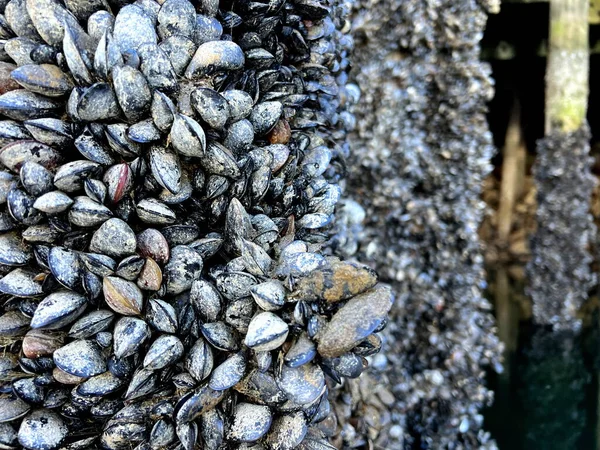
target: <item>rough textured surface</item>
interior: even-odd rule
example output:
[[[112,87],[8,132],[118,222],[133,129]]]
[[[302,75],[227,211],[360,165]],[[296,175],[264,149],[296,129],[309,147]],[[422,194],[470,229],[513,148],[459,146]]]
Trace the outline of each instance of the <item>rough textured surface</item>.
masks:
[[[326,245],[341,191],[339,182],[344,173],[345,131],[353,119],[342,104],[351,47],[348,7],[329,0],[234,2],[214,0],[113,0],[91,3],[87,0],[14,0],[11,7],[33,22],[29,29],[5,18],[5,2],[0,1],[0,60],[16,66],[11,75],[21,88],[0,94],[0,244],[0,385],[6,397],[0,399],[0,442],[17,449],[16,439],[29,450],[78,449],[216,449],[270,446],[284,448],[287,435],[298,450],[326,448],[337,427],[328,394],[335,381],[358,377],[367,365],[365,358],[378,352],[393,293],[376,285],[377,277],[370,268],[331,257]],[[318,353],[317,337],[335,316],[341,330],[330,339],[330,352]],[[369,292],[370,308],[358,302],[362,320],[347,323],[347,300]],[[37,408],[56,431],[47,432],[24,415]],[[50,295],[65,289],[73,291],[58,305]],[[42,38],[23,38],[37,31]]]
[[[529,282],[529,292],[534,304],[534,320],[539,324],[568,329],[578,329],[581,325],[577,312],[597,279],[590,269],[592,258],[589,251],[590,244],[595,242],[596,230],[590,210],[590,200],[595,181],[591,173],[592,159],[589,155],[590,132],[586,126],[574,133],[553,133],[538,142],[536,164],[533,169],[537,187],[537,231],[531,242],[532,258],[528,266]]]
[[[486,21],[486,10],[497,10],[497,3],[470,0],[429,2],[384,0],[377,2],[360,2],[355,11],[353,22],[355,43],[354,76],[363,94],[355,110],[357,127],[350,141],[352,152],[347,194],[365,207],[366,215],[350,200],[339,212],[347,215],[337,223],[342,236],[333,242],[336,251],[347,255],[357,249],[360,260],[371,262],[383,281],[392,284],[397,296],[384,345],[385,353],[371,359],[371,379],[350,383],[336,406],[342,427],[340,439],[346,447],[356,447],[370,440],[387,449],[491,449],[497,446],[482,429],[481,409],[493,396],[484,385],[485,366],[499,368],[500,348],[488,302],[481,296],[485,285],[482,255],[477,233],[485,206],[479,199],[483,179],[489,172],[494,151],[485,118],[486,104],[494,93],[489,67],[479,61],[479,44]],[[361,234],[358,224],[364,216],[365,228]],[[389,382],[392,392],[380,386]],[[360,420],[347,420],[355,413]]]

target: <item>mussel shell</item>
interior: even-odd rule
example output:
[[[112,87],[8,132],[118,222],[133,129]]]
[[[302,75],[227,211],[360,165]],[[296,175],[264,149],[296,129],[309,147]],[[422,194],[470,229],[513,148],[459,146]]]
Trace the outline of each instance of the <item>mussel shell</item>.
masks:
[[[206,384],[199,387],[193,391],[187,394],[180,399],[175,407],[174,415],[177,422],[183,423],[190,422],[201,416],[203,413],[212,408],[222,400],[224,396],[224,391],[215,391],[209,388],[207,384]]]
[[[9,232],[7,233],[0,233],[0,264],[8,266],[25,266],[32,258],[32,253],[29,248],[19,237],[17,233],[13,232]]]
[[[191,288],[194,280],[200,276],[203,266],[203,262],[201,256],[194,250],[190,247],[182,245],[174,247],[171,251],[171,257],[165,268],[165,274],[167,285],[167,293],[172,294],[178,294]]]
[[[293,344],[285,355],[284,359],[286,364],[291,367],[298,367],[313,360],[317,353],[316,345],[313,341],[309,339],[307,335],[303,332]]]
[[[281,416],[275,419],[272,424],[269,433],[266,438],[267,443],[273,450],[291,450],[299,446],[306,436],[308,429],[308,425],[303,413],[304,412],[298,411]]]
[[[54,118],[42,118],[38,119],[34,119],[23,122],[25,127],[37,141],[47,144],[47,145],[61,147],[69,145],[73,140],[72,130],[70,124],[62,120]]]
[[[69,333],[69,337],[80,339],[85,339],[90,337],[97,333],[107,329],[114,319],[114,312],[105,309],[101,310],[92,311],[77,320],[71,327]]]
[[[161,38],[165,39],[173,35],[181,35],[190,38],[193,36],[196,24],[196,11],[193,5],[187,0],[166,0],[161,7],[157,17],[158,23],[158,32]]]
[[[133,3],[122,8],[117,15],[115,20],[113,32],[114,38],[123,53],[131,49],[136,50],[142,45],[147,43],[156,44],[158,39],[152,19],[143,9]]]
[[[173,147],[180,153],[186,156],[195,157],[199,157],[203,155],[206,149],[206,139],[204,131],[200,125],[193,119],[183,114],[175,114],[170,134]]]
[[[84,160],[80,160],[67,163],[61,166],[56,173],[54,179],[54,184],[56,188],[69,193],[71,192],[75,192],[83,188],[83,182],[86,178],[95,176],[100,173],[101,167],[99,164],[92,161]]]
[[[270,351],[275,349],[282,345],[285,341],[289,332],[289,327],[283,320],[274,314],[269,312],[263,312],[253,318],[248,327],[248,331],[244,342],[248,347],[252,348],[256,351]]]
[[[6,294],[18,297],[36,297],[42,295],[43,293],[42,285],[36,279],[36,273],[25,269],[18,268],[13,270],[0,279],[0,292]]]
[[[206,322],[212,322],[216,321],[221,311],[221,304],[222,302],[220,294],[213,284],[205,280],[194,280],[190,292],[190,301],[201,319]]]
[[[172,305],[160,299],[149,299],[146,315],[147,322],[161,332],[170,333],[176,333],[178,326],[178,321],[176,312]]]
[[[141,148],[140,144],[130,140],[127,136],[127,131],[128,127],[126,124],[118,123],[111,123],[106,126],[106,138],[111,148],[116,152],[126,157],[135,157],[141,153]]]
[[[175,438],[175,427],[171,422],[161,419],[155,423],[150,433],[149,442],[151,448],[163,448],[172,442]]]
[[[114,330],[114,354],[119,360],[135,354],[138,350],[151,336],[151,331],[145,321],[138,318],[130,317],[122,317],[116,322]]]
[[[188,66],[193,57],[197,47],[192,39],[181,35],[173,35],[168,38],[163,40],[159,45],[162,50],[166,53],[170,60],[173,68],[178,76],[182,75]]]
[[[239,343],[239,339],[236,332],[229,326],[222,322],[203,323],[200,327],[202,333],[205,339],[214,347],[220,350],[233,352],[234,351],[238,351],[240,347]]]
[[[236,122],[245,118],[250,115],[254,103],[251,96],[247,92],[239,90],[226,90],[222,94],[229,104],[230,118],[232,122]]]
[[[34,26],[27,12],[25,2],[24,0],[12,0],[7,3],[4,9],[4,13],[6,20],[10,27],[16,35],[30,38],[35,40],[39,40],[41,39]]]
[[[171,99],[163,93],[159,91],[154,91],[151,107],[151,114],[153,122],[160,131],[165,132],[169,130],[173,123],[175,111],[175,107]]]
[[[33,207],[48,214],[56,214],[67,210],[73,204],[73,200],[63,192],[59,191],[52,191],[44,194],[37,198],[33,204]]]
[[[113,259],[106,255],[93,253],[80,253],[80,259],[86,268],[86,269],[99,276],[103,277],[108,276],[113,274],[116,268],[116,263]]]
[[[77,114],[81,120],[90,122],[113,119],[119,117],[121,110],[117,101],[117,97],[114,90],[108,83],[98,82],[86,89],[80,97],[77,106]]]
[[[263,135],[269,132],[275,125],[281,116],[283,109],[281,102],[272,101],[270,102],[263,102],[255,105],[250,115],[249,119],[252,124],[257,135]]]
[[[85,297],[75,292],[66,290],[62,290],[53,293],[42,300],[37,307],[31,321],[31,328],[58,329],[72,322],[84,312],[87,302]]]
[[[68,289],[76,290],[80,285],[82,272],[81,265],[78,254],[71,250],[60,247],[52,247],[48,255],[48,265],[56,280]]]
[[[201,163],[204,169],[209,173],[223,176],[231,178],[236,178],[240,176],[240,170],[233,154],[228,149],[218,142],[210,142],[201,158]]]
[[[323,372],[320,367],[312,363],[308,363],[293,369],[287,365],[283,365],[277,378],[277,382],[280,388],[284,391],[288,398],[298,404],[304,405],[312,403],[322,395],[325,389],[325,378]]]
[[[101,353],[100,349],[97,344],[91,341],[81,340],[76,340],[62,347],[54,352],[53,357],[56,366],[69,374],[85,378],[100,374],[107,370],[106,362]]]
[[[142,144],[153,142],[159,140],[161,137],[160,131],[156,128],[152,120],[153,119],[147,119],[132,125],[128,128],[127,133],[128,138],[133,141]]]
[[[24,125],[18,122],[11,120],[0,120],[0,146],[4,146],[10,143],[14,142],[18,140],[24,140],[31,139],[30,134]]]
[[[212,372],[214,360],[212,351],[209,345],[203,338],[199,338],[187,354],[185,361],[185,366],[188,371],[197,381],[201,381],[207,378]]]
[[[185,72],[185,77],[191,79],[208,74],[209,71],[226,70],[237,70],[243,68],[245,60],[244,54],[240,47],[235,43],[231,41],[211,41],[200,45]]]
[[[363,294],[354,297],[350,300],[336,312],[319,337],[318,351],[322,356],[330,358],[339,356],[352,349],[360,342],[374,332],[386,317],[394,301],[394,297],[389,287],[378,286]]]
[[[117,266],[116,271],[116,275],[127,280],[132,281],[136,280],[140,273],[146,261],[141,257],[137,255],[133,255],[127,257],[120,262]]]
[[[152,344],[148,350],[144,359],[143,364],[144,368],[151,370],[157,370],[162,369],[174,363],[182,357],[184,351],[184,347],[181,341],[174,335],[165,334],[158,337]]]
[[[88,179],[84,183],[84,189],[87,196],[92,200],[100,204],[104,203],[107,193],[107,189],[103,182],[98,180]]]
[[[92,377],[80,384],[77,388],[77,393],[84,396],[99,396],[97,397],[108,395],[118,390],[126,384],[126,381],[117,377],[110,372],[106,372]]]
[[[4,147],[0,151],[0,161],[5,167],[14,172],[18,172],[24,163],[29,162],[37,163],[48,169],[53,169],[59,164],[62,158],[60,154],[53,148],[39,142],[27,140],[17,141]]]
[[[116,218],[111,218],[103,223],[94,234],[90,243],[90,251],[110,256],[120,257],[127,256],[134,253],[136,248],[136,238],[134,233],[127,223],[120,219]]]
[[[75,17],[56,0],[26,0],[27,11],[37,31],[48,44],[54,46],[58,46],[62,44],[65,26],[69,27],[72,31],[76,40],[84,43],[88,37],[83,30]]]
[[[115,164],[106,170],[103,177],[103,181],[107,188],[107,194],[111,203],[117,203],[126,197],[133,187],[133,182],[134,180],[132,171],[129,165],[125,163]]]
[[[133,123],[142,120],[149,110],[152,97],[149,85],[142,73],[136,69],[130,66],[115,67],[112,72],[113,80],[113,84],[119,105],[128,120]],[[118,23],[120,13],[116,18]]]
[[[25,335],[29,327],[30,319],[19,311],[13,310],[14,311],[9,311],[0,316],[0,337],[7,338],[12,338]]]
[[[73,32],[68,24],[65,24],[64,30],[63,47],[63,56],[71,74],[78,85],[88,85],[93,82],[93,78],[88,67],[89,65],[91,68],[91,63],[85,54],[82,53],[83,45],[82,47],[83,42],[77,43]]]
[[[181,189],[181,169],[178,157],[175,153],[161,146],[152,146],[149,151],[150,163],[150,167],[154,177],[160,185],[175,195]]]
[[[191,101],[194,108],[198,113],[204,122],[213,128],[222,129],[228,120],[230,115],[229,110],[229,105],[226,99],[217,92],[212,89],[206,88],[197,88],[191,95]]]
[[[163,234],[159,230],[148,228],[137,236],[137,245],[139,250],[142,255],[151,258],[160,264],[164,264],[170,259],[170,252],[169,245]]]
[[[64,345],[66,336],[64,332],[60,331],[55,331],[43,329],[30,329],[24,337],[22,345],[23,353],[27,358],[33,358],[31,359],[52,355],[56,350]]]
[[[133,400],[147,395],[153,392],[157,388],[158,380],[157,372],[146,369],[140,369],[135,372],[125,394],[125,400]]]
[[[97,0],[89,3],[76,0],[68,0],[77,2],[79,10],[93,6],[94,6],[92,13],[83,15],[87,21],[87,28],[88,32],[94,41],[98,40],[104,30],[112,28],[114,21],[114,17],[112,13],[97,6],[98,4]],[[83,5],[79,5],[79,3],[84,3]],[[106,7],[106,4],[102,5]],[[70,10],[69,6],[67,6]]]
[[[111,309],[120,314],[129,316],[137,315],[141,313],[143,306],[143,294],[135,283],[114,276],[110,276],[103,279],[103,289],[106,302]]]
[[[19,443],[25,448],[30,449],[43,450],[57,448],[68,434],[68,427],[58,413],[45,409],[39,409],[32,412],[24,418],[19,429],[18,436]]]
[[[265,435],[268,431],[272,422],[272,415],[268,406],[258,405],[247,403],[239,403],[236,407],[233,417],[233,422],[229,431],[228,437],[234,441],[245,442],[255,442]]]
[[[229,357],[213,370],[209,382],[209,387],[217,391],[227,389],[238,383],[244,375],[246,368],[246,356],[242,353],[237,353]]]
[[[24,416],[30,411],[31,407],[26,403],[22,400],[15,396],[8,396],[4,397],[0,397],[0,423],[4,423],[9,422],[20,419]]]
[[[48,97],[60,97],[70,92],[73,87],[73,85],[69,78],[58,66],[47,64],[36,65],[34,64],[23,65],[16,69],[11,74],[11,78],[30,92]]]
[[[161,201],[151,198],[147,198],[138,202],[135,208],[138,216],[143,222],[155,225],[165,225],[173,223],[176,221],[176,216],[174,211]]]
[[[112,212],[105,206],[93,200],[86,196],[77,196],[69,211],[69,221],[74,225],[85,228],[98,226],[112,217]]]
[[[141,59],[141,70],[149,84],[154,89],[159,89],[165,92],[174,92],[177,88],[177,76],[169,58],[162,48],[155,44],[144,44],[137,49]]]

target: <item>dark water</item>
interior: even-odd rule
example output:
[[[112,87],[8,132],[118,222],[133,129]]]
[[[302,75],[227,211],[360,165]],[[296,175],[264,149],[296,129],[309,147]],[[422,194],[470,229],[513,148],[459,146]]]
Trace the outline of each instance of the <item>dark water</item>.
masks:
[[[600,353],[597,314],[587,320],[586,325],[579,335],[568,332],[551,332],[546,329],[533,326],[529,317],[524,317],[522,305],[515,300],[523,301],[523,295],[509,285],[505,272],[490,271],[496,282],[494,286],[497,292],[491,292],[489,297],[495,307],[500,336],[506,344],[504,374],[488,374],[489,386],[495,393],[495,404],[485,412],[486,429],[490,431],[498,443],[500,450],[600,450],[600,417],[598,409],[600,402]]]

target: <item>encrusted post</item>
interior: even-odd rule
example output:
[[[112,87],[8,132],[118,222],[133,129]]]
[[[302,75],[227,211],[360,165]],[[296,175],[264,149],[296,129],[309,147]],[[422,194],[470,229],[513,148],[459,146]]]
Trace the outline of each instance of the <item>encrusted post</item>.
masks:
[[[528,267],[529,277],[529,292],[534,304],[534,319],[536,323],[561,328],[577,329],[581,325],[576,313],[596,279],[589,266],[591,259],[589,247],[595,236],[595,229],[590,211],[590,200],[594,182],[591,172],[591,159],[589,155],[589,130],[586,121],[589,73],[588,22],[588,0],[552,0],[550,6],[550,41],[547,65],[546,88],[545,137],[538,142],[537,158],[534,170],[538,193],[537,230],[532,242],[532,259]]]
[[[359,250],[360,259],[372,262],[383,281],[392,284],[398,298],[388,328],[385,351],[371,362],[373,382],[359,381],[355,391],[364,395],[364,403],[354,402],[357,411],[365,411],[365,429],[376,448],[403,449],[429,448],[494,449],[496,444],[482,428],[480,409],[491,400],[491,392],[484,386],[485,366],[498,364],[500,349],[489,304],[483,296],[485,277],[478,230],[485,209],[480,197],[483,180],[492,168],[490,161],[494,151],[486,119],[486,104],[494,94],[489,65],[481,63],[479,42],[486,24],[486,13],[497,9],[497,2],[472,0],[425,2],[421,0],[360,0],[353,21],[356,49],[354,74],[363,94],[356,110],[357,128],[351,138],[352,154],[347,192],[366,207],[365,228]],[[348,425],[341,434],[349,446],[360,440]],[[385,391],[384,377],[388,377],[392,392]],[[383,401],[390,412],[380,408]],[[346,407],[339,414],[350,414]],[[359,425],[362,421],[344,421]]]

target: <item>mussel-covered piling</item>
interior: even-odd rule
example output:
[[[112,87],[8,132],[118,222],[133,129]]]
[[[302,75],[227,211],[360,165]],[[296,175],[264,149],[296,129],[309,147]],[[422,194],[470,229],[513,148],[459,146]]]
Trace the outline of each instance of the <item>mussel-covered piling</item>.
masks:
[[[359,2],[353,13],[355,78],[360,88],[360,100],[355,110],[357,129],[350,136],[351,151],[347,194],[367,209],[363,213],[351,199],[344,202],[345,219],[338,221],[342,236],[335,242],[341,254],[353,253],[358,248],[359,259],[372,263],[384,281],[391,283],[398,299],[384,337],[384,352],[374,357],[369,377],[350,382],[347,389],[355,395],[352,403],[343,394],[336,404],[340,423],[344,424],[340,439],[348,448],[370,440],[382,448],[425,449],[491,449],[497,446],[483,428],[481,410],[493,397],[484,384],[484,366],[498,367],[501,352],[488,302],[484,298],[485,279],[478,230],[485,209],[479,197],[484,177],[490,172],[494,150],[486,119],[486,104],[494,93],[489,67],[479,61],[479,44],[486,21],[486,14],[497,9],[500,2],[471,0],[431,2],[390,0],[376,3]],[[364,218],[364,231],[357,225]]]
[[[595,180],[591,172],[593,160],[590,156],[590,132],[586,120],[588,96],[589,70],[588,16],[589,2],[578,0],[551,0],[550,5],[550,25],[549,48],[546,72],[546,114],[545,137],[538,142],[534,174],[536,182],[538,207],[536,212],[537,230],[531,241],[532,258],[528,266],[528,292],[533,301],[534,320],[537,324],[567,329],[576,330],[580,328],[581,322],[578,311],[596,282],[596,276],[591,270],[592,257],[590,251],[595,242],[596,230],[590,210],[591,198]]]

